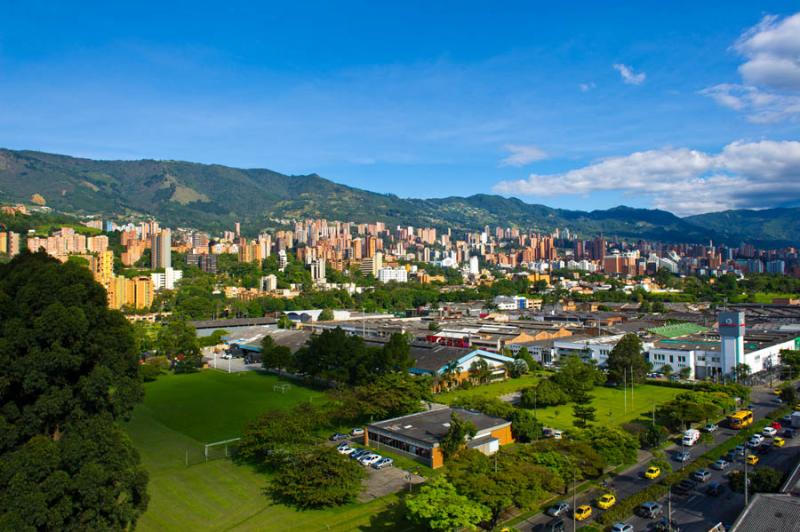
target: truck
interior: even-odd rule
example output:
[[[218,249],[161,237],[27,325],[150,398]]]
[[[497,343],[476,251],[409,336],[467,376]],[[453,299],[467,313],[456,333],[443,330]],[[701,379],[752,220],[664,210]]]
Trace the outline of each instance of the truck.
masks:
[[[682,446],[693,446],[699,440],[700,436],[700,431],[696,429],[689,429],[684,432],[682,440]]]
[[[800,428],[800,411],[796,411],[791,414],[791,427],[794,428]]]

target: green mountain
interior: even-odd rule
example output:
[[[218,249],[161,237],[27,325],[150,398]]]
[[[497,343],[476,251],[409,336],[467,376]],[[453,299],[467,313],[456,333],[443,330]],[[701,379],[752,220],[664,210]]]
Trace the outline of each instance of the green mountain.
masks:
[[[363,222],[380,220],[388,223],[421,226],[451,227],[455,230],[475,230],[486,225],[515,225],[525,228],[544,230],[567,227],[587,237],[601,233],[611,236],[679,242],[727,241],[737,243],[744,238],[757,243],[774,242],[800,242],[800,230],[792,224],[779,225],[763,224],[765,230],[750,226],[745,236],[724,222],[717,222],[717,213],[682,219],[666,211],[620,207],[589,212],[558,209],[523,202],[519,199],[490,195],[428,199],[405,199],[389,194],[379,194],[338,184],[314,174],[290,176],[263,169],[243,169],[178,161],[139,160],[135,161],[101,161],[37,152],[0,149],[0,202],[30,202],[33,195],[39,194],[53,210],[73,214],[98,214],[118,216],[151,215],[172,226],[189,226],[212,230],[230,229],[236,220],[252,231],[274,224],[274,219],[318,217]]]
[[[696,215],[684,219],[689,222],[716,232],[723,240],[735,242],[760,242],[767,241],[780,246],[798,245],[800,241],[800,207],[791,207],[760,210],[732,210]]]

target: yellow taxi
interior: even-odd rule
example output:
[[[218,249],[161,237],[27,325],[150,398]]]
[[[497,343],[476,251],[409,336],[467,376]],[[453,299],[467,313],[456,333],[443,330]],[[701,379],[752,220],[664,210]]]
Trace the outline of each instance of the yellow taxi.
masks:
[[[774,395],[779,396],[781,395],[781,390],[779,389],[774,389],[773,391]]]
[[[598,508],[605,510],[610,508],[615,505],[616,501],[615,495],[608,493],[598,498],[597,503]]]
[[[751,454],[752,455],[748,455],[746,459],[748,464],[752,465],[756,465],[759,461],[759,457]]]
[[[785,444],[785,440],[781,437],[777,436],[773,438],[773,446],[778,447],[783,447]]]
[[[659,477],[661,473],[661,469],[659,467],[655,466],[650,466],[645,472],[644,474],[645,478],[650,479],[655,479]]]
[[[582,521],[592,516],[592,508],[588,505],[581,505],[576,508],[574,512],[574,516],[577,521]]]

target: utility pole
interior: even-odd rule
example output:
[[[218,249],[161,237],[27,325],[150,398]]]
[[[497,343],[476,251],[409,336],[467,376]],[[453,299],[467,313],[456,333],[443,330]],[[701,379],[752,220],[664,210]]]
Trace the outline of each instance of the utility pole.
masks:
[[[668,489],[668,514],[667,518],[668,524],[668,532],[672,532],[672,521],[671,516],[672,512],[671,499],[671,486],[669,486]]]
[[[745,506],[745,510],[749,503],[748,471],[747,466],[748,461],[747,460],[749,453],[746,446],[745,448],[744,459],[744,486]]]
[[[576,523],[576,471],[573,465],[573,490],[572,505],[573,527],[573,532],[577,530]]]

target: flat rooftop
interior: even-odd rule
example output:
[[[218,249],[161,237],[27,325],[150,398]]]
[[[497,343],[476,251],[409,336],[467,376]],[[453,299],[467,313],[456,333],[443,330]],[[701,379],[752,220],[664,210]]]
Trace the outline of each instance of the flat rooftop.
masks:
[[[374,427],[385,432],[393,433],[406,438],[430,444],[436,444],[443,438],[448,431],[450,426],[451,413],[455,413],[460,419],[471,421],[479,432],[497,428],[510,424],[506,419],[489,416],[479,412],[457,408],[443,408],[436,410],[432,410],[391,419],[368,425],[368,430]]]

